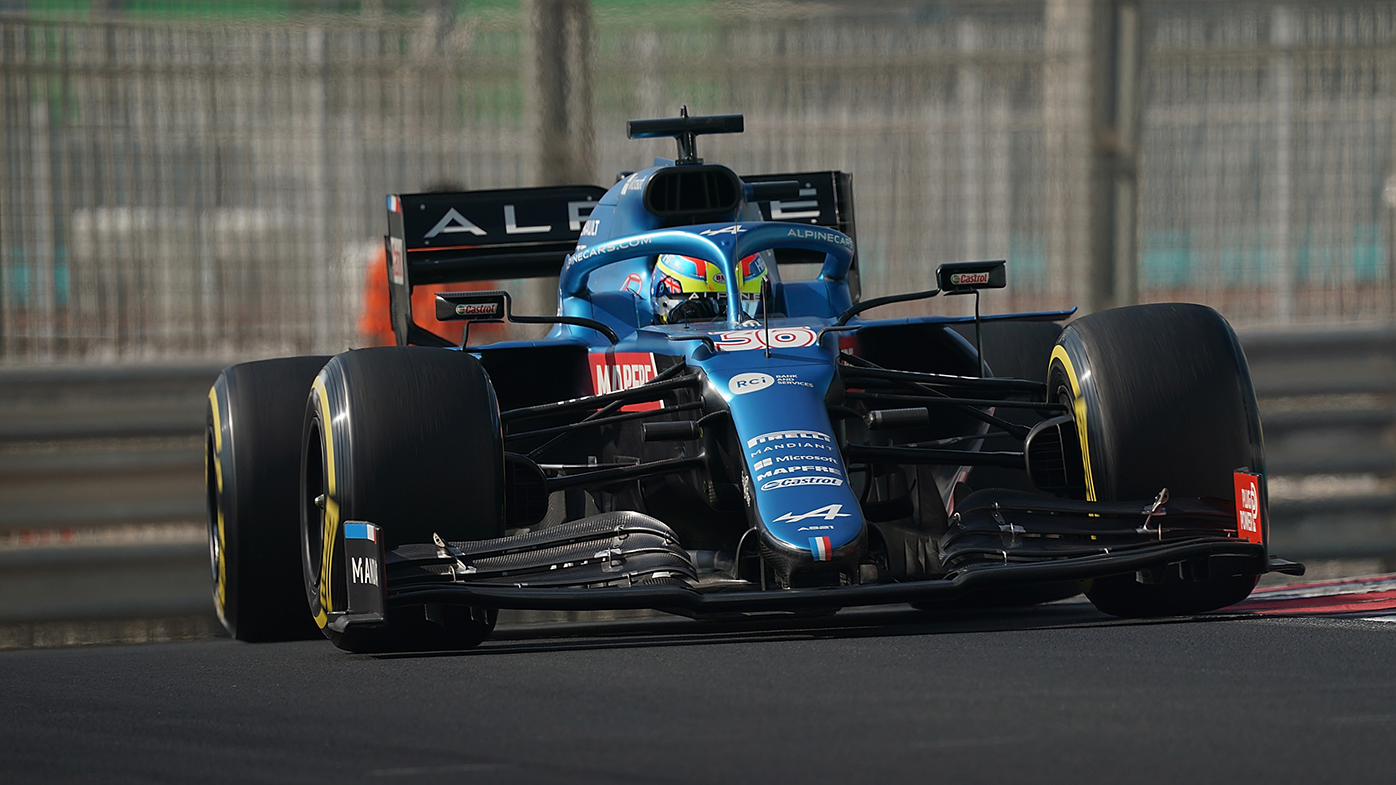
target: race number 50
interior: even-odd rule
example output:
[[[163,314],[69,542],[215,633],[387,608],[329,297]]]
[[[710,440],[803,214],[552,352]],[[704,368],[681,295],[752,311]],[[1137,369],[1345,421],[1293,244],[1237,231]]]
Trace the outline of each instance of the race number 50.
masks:
[[[767,348],[766,339],[767,331],[760,329],[748,330],[730,331],[717,334],[715,344],[719,350],[729,352],[755,350]],[[811,328],[799,327],[797,328],[774,328],[769,331],[771,349],[800,348],[815,345],[817,336]]]

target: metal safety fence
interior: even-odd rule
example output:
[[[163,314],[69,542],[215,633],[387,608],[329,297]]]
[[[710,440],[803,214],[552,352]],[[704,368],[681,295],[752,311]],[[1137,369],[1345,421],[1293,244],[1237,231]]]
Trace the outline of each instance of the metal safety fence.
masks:
[[[554,181],[548,161],[556,140],[537,130],[539,40],[529,29],[530,2],[477,7],[445,3],[292,3],[260,16],[230,3],[190,3],[182,14],[102,4],[65,16],[44,3],[0,14],[0,156],[0,364],[253,357],[358,346],[368,266],[381,245],[384,194],[441,186],[509,187]],[[1011,286],[985,299],[991,309],[1059,307],[1082,301],[1091,250],[1092,161],[1118,143],[1099,129],[1091,107],[1101,74],[1093,72],[1092,0],[1008,0],[992,3],[675,4],[596,0],[585,7],[585,83],[565,85],[581,116],[572,140],[583,164],[567,173],[603,184],[670,151],[664,144],[624,140],[625,119],[677,113],[745,112],[747,133],[703,140],[702,154],[747,173],[837,168],[854,173],[863,289],[871,295],[928,287],[939,261],[1007,257]],[[1214,304],[1237,325],[1386,321],[1395,317],[1391,208],[1396,201],[1396,3],[1213,3],[1174,0],[1144,3],[1135,273],[1140,301],[1187,300]],[[551,310],[547,284],[513,282],[522,310]]]

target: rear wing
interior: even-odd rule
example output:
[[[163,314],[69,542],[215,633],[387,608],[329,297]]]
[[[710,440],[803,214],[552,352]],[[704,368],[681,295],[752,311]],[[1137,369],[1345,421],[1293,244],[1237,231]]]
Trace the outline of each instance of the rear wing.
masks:
[[[555,276],[575,246],[588,215],[606,190],[595,186],[564,186],[485,191],[391,195],[387,197],[389,233],[385,238],[392,324],[399,343],[445,343],[412,322],[410,293],[413,287],[424,284]]]
[[[747,183],[786,181],[799,181],[800,187],[797,199],[770,200],[757,202],[764,220],[796,222],[838,230],[857,242],[852,181],[851,173],[836,171],[756,175],[743,175],[742,180]],[[801,249],[777,249],[775,253],[777,264],[823,264],[823,254]],[[856,252],[847,278],[853,300],[859,300],[858,262]]]
[[[389,232],[385,239],[392,326],[400,344],[452,345],[413,323],[410,294],[415,285],[556,276],[576,244],[590,212],[607,190],[596,186],[580,185],[451,193],[402,194],[387,196]],[[856,240],[851,175],[840,171],[742,176],[744,183],[799,181],[797,198],[757,201],[763,220],[792,222],[836,229]],[[780,249],[776,253],[777,264],[822,264],[824,255],[796,249]],[[848,279],[854,300],[858,299],[856,255]]]

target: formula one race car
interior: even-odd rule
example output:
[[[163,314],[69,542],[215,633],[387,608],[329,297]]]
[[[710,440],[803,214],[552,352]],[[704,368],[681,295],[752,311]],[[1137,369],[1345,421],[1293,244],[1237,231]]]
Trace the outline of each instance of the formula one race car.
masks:
[[[396,346],[241,364],[225,369],[210,393],[207,437],[209,530],[216,607],[230,634],[250,641],[322,634],[351,651],[467,648],[489,636],[500,609],[653,609],[705,619],[895,603],[935,610],[1038,603],[1084,593],[1104,613],[1127,617],[1197,613],[1239,602],[1268,570],[1302,573],[1302,566],[1268,555],[1264,456],[1260,421],[1245,359],[1229,324],[1211,308],[1180,303],[1134,306],[1090,314],[1060,328],[1073,311],[977,316],[979,291],[1007,283],[1004,261],[942,263],[934,291],[859,299],[851,176],[836,172],[744,176],[696,157],[697,135],[742,131],[742,116],[684,117],[629,122],[631,138],[675,137],[679,157],[624,176],[609,190],[585,186],[389,196],[387,252]],[[436,295],[435,319],[465,321],[466,337],[459,347],[416,323],[409,294],[419,284],[559,275],[557,316],[517,316],[505,291],[471,291]],[[871,318],[875,308],[940,296],[975,297],[976,317]],[[503,321],[553,324],[542,340],[468,345],[470,324]]]

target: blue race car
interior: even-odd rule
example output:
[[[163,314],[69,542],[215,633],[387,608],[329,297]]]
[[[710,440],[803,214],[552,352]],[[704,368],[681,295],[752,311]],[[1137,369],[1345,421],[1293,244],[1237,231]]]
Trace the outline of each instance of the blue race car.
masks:
[[[1006,285],[1004,261],[941,263],[933,290],[869,299],[859,297],[851,176],[840,171],[744,176],[696,157],[697,135],[742,131],[742,116],[685,116],[628,123],[631,138],[675,137],[679,157],[621,177],[610,189],[582,186],[388,196],[390,301],[397,346],[242,364],[225,369],[210,393],[207,440],[209,533],[215,604],[230,634],[249,641],[323,635],[350,651],[467,648],[487,638],[501,609],[654,609],[703,619],[893,603],[933,609],[1040,603],[1083,593],[1102,611],[1121,617],[1190,614],[1240,602],[1266,571],[1302,572],[1302,566],[1268,555],[1263,437],[1245,358],[1228,323],[1211,308],[1181,304],[1140,305],[1091,314],[1062,327],[1073,311],[978,316],[979,291]],[[559,275],[556,316],[516,316],[506,291],[466,291],[436,295],[435,319],[466,322],[460,346],[419,325],[410,307],[414,285]],[[938,297],[974,297],[976,317],[874,317],[876,308]],[[503,321],[551,324],[545,339],[470,346],[470,324]]]

